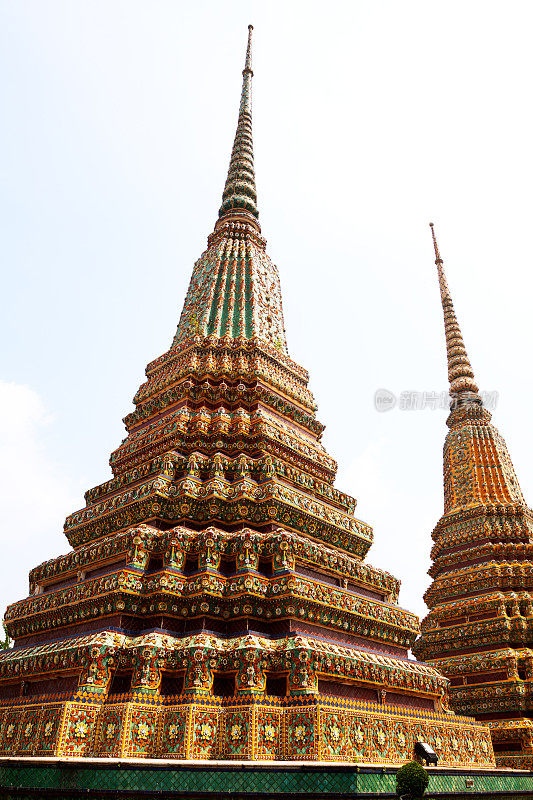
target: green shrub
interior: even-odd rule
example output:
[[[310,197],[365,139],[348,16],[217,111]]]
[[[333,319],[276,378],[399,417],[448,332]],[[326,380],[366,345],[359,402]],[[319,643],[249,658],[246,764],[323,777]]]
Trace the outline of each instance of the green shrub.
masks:
[[[414,761],[411,761],[400,768],[396,775],[396,791],[397,795],[407,795],[414,800],[423,796],[429,782],[429,777],[427,772],[421,765]]]

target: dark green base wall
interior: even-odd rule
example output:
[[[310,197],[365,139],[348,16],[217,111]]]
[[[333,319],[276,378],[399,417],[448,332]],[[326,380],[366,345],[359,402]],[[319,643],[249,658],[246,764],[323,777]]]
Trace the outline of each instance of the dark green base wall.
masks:
[[[124,762],[108,759],[33,759],[0,758],[0,797],[21,800],[35,800],[57,798],[75,798],[141,800],[149,798],[163,798],[175,800],[219,800],[286,800],[294,796],[314,800],[339,800],[343,798],[378,798],[395,797],[395,768],[299,764],[290,766],[286,762],[274,764],[233,763],[199,764],[154,761]],[[471,770],[429,769],[430,783],[426,798],[504,798],[508,799],[533,797],[533,772],[490,770]]]

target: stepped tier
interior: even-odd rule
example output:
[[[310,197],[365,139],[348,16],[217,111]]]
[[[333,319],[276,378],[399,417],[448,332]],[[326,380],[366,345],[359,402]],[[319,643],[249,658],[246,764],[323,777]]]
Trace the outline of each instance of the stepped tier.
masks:
[[[437,246],[436,258],[442,295],[449,362],[452,410],[447,422],[449,430],[444,447],[444,514],[433,531],[432,565],[429,573],[434,580],[424,596],[430,611],[422,623],[422,635],[413,648],[417,657],[434,666],[450,679],[450,703],[456,712],[470,714],[489,725],[492,731],[497,765],[533,769],[533,662],[529,648],[533,643],[533,515],[525,502],[504,440],[491,422],[491,415],[482,405],[450,298]]]
[[[210,527],[198,533],[181,527],[164,532],[143,525],[92,546],[88,546],[58,560],[44,564],[31,573],[33,596],[9,607],[5,616],[6,631],[21,644],[41,641],[58,629],[74,632],[111,617],[118,628],[133,631],[153,626],[174,631],[207,630],[224,634],[251,629],[268,633],[273,626],[277,634],[313,627],[340,642],[370,637],[378,649],[397,653],[411,646],[418,631],[418,618],[395,605],[399,583],[391,576],[332,549],[320,546],[280,528],[267,535],[247,529],[232,534]]]
[[[473,720],[457,717],[447,709],[447,679],[407,656],[419,631],[418,618],[398,606],[399,581],[363,562],[372,541],[372,529],[354,516],[356,501],[333,487],[337,464],[325,450],[306,371],[290,359],[287,352],[278,271],[267,256],[257,217],[250,115],[251,69],[248,45],[237,132],[218,222],[205,252],[196,263],[175,338],[169,350],[146,367],[146,379],[134,398],[135,410],[125,418],[127,436],[110,457],[113,478],[85,493],[85,507],[68,516],[64,529],[72,552],[36,567],[30,574],[30,596],[8,608],[4,622],[15,648],[0,653],[0,752],[5,754],[114,755],[131,757],[214,758],[401,762],[411,758],[418,738],[432,743],[442,764],[488,766],[494,763],[489,729]]]

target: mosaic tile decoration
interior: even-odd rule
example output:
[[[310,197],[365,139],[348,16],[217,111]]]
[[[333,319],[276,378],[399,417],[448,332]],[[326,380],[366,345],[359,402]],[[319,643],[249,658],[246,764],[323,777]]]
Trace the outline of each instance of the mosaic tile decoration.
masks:
[[[466,718],[427,712],[424,717],[368,703],[358,703],[317,696],[301,696],[282,700],[267,697],[255,702],[249,697],[220,699],[183,697],[180,705],[146,704],[132,701],[114,704],[67,703],[64,708],[33,707],[15,708],[0,713],[3,734],[1,754],[33,755],[46,754],[72,757],[91,756],[118,758],[165,758],[201,760],[209,759],[315,761],[394,764],[401,765],[412,758],[415,741],[421,739],[433,745],[442,766],[490,766],[493,762],[490,734],[487,729]]]

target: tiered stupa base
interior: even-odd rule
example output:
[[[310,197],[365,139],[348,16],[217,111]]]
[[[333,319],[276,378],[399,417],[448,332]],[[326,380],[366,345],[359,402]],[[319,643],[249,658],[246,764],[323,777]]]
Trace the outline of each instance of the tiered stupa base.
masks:
[[[125,758],[198,759],[229,759],[263,761],[321,761],[384,764],[401,764],[413,758],[414,742],[420,739],[431,744],[439,755],[439,765],[445,767],[492,767],[494,763],[488,730],[471,719],[443,713],[425,712],[330,697],[196,697],[185,694],[171,699],[171,703],[134,701],[97,703],[77,698],[70,701],[17,705],[3,711],[0,739],[0,754],[74,757],[101,756]]]
[[[316,760],[395,764],[411,759],[417,739],[431,743],[443,765],[494,765],[489,729],[469,718],[457,717],[447,710],[447,681],[430,666],[413,661],[407,654],[418,620],[396,604],[398,583],[393,577],[342,552],[278,527],[265,534],[245,528],[229,533],[211,526],[200,532],[181,526],[164,531],[142,524],[35,567],[30,576],[31,596],[10,607],[5,618],[18,643],[0,656],[0,754],[305,761]]]

